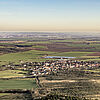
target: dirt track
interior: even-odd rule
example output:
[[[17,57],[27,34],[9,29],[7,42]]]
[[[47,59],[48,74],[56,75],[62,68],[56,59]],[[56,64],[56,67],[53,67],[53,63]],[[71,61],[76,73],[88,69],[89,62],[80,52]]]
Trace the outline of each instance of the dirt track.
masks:
[[[65,82],[63,83],[70,82],[77,82],[74,80],[54,80],[50,81],[46,80],[42,80],[44,81],[41,81],[41,83],[60,83]]]

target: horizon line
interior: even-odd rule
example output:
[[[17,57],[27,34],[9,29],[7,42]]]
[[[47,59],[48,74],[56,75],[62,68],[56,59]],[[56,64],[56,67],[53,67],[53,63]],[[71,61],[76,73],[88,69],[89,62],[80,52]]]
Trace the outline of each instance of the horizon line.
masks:
[[[1,32],[100,32],[100,31],[0,31]]]

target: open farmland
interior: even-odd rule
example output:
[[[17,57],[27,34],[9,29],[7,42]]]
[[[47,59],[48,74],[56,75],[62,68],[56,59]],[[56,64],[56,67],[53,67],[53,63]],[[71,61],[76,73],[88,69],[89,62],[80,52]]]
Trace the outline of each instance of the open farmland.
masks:
[[[70,57],[70,56],[74,57],[78,57],[85,56],[89,54],[92,54],[92,52],[57,52],[43,51],[36,50],[32,50],[30,51],[16,53],[12,53],[6,54],[0,56],[0,63],[1,65],[6,63],[7,64],[12,63],[10,62],[15,63],[20,63],[20,61],[25,61],[23,62],[32,61],[43,61],[48,60],[44,58],[40,58],[46,55],[55,56],[66,56]]]
[[[6,63],[6,64],[10,63],[8,62],[19,63],[21,60],[25,62],[28,61],[44,61],[48,59],[44,59],[42,58],[41,60],[41,57],[46,55],[53,56],[68,56],[77,57],[79,58],[83,56],[92,56],[93,54],[98,55],[99,53],[99,45],[100,47],[98,40],[97,42],[95,41],[84,41],[80,39],[76,40],[78,39],[72,40],[74,39],[62,40],[55,40],[57,39],[51,40],[41,40],[41,41],[37,39],[37,41],[34,40],[34,42],[31,38],[31,42],[27,39],[23,40],[23,42],[17,42],[19,41],[21,41],[21,39],[18,39],[16,43],[14,39],[10,40],[8,38],[8,44],[6,39],[6,43],[2,40],[0,44],[1,48],[0,46],[0,55],[1,53],[0,59],[0,63],[1,65]],[[12,43],[12,40],[14,41]],[[64,41],[66,42],[63,42]]]
[[[84,37],[75,38],[74,36],[70,37],[67,37],[67,35],[63,35],[66,37],[62,37],[60,33],[58,35],[58,33],[53,37],[52,38],[53,34],[49,34],[50,36],[43,34],[45,35],[39,35],[42,37],[35,36],[36,34],[32,37],[27,38],[23,36],[23,38],[14,37],[12,38],[1,38],[0,41],[0,93],[0,98],[1,100],[5,98],[9,100],[9,98],[13,98],[16,100],[18,100],[14,98],[23,98],[22,100],[29,97],[34,98],[42,97],[45,98],[49,98],[55,95],[58,97],[60,96],[68,98],[81,98],[80,100],[84,97],[85,98],[95,98],[99,100],[100,94],[100,74],[99,62],[100,60],[100,42],[99,38],[91,37],[93,38],[82,36]],[[67,65],[66,69],[62,69],[65,65],[61,62],[57,65],[61,64],[62,68],[61,70],[56,70],[52,67],[54,63],[52,63],[51,62],[55,61],[53,62],[59,61],[64,59],[55,59],[45,58],[47,56],[51,56],[70,57],[76,57],[73,59],[66,59],[70,61],[76,61],[76,65],[72,63],[65,64]],[[77,64],[81,64],[80,63],[85,62],[79,67]],[[52,69],[50,73],[48,66],[52,68]],[[50,62],[51,63],[51,65],[50,66],[46,63]],[[92,62],[93,67],[90,67]],[[39,75],[39,78],[36,77],[36,75]],[[56,63],[54,67],[58,67],[56,65]],[[99,66],[95,68],[94,66]],[[4,92],[2,94],[2,91],[6,91]],[[11,92],[16,92],[16,94]],[[71,66],[70,68],[67,66]],[[73,67],[77,66],[77,68]],[[21,37],[23,34],[22,32]],[[65,58],[64,61],[66,61],[66,60]],[[52,72],[53,69],[54,72]],[[18,93],[21,92],[23,93]],[[12,96],[9,95],[11,94]]]
[[[3,70],[5,71],[0,71],[0,78],[8,78],[21,77],[25,76],[27,73],[27,71],[15,70]]]
[[[65,95],[74,96],[82,98],[84,98],[84,97],[90,99],[88,100],[92,99],[95,100],[95,99],[99,100],[100,96],[100,76],[99,78],[100,69],[98,70],[84,70],[87,72],[91,71],[89,72],[92,74],[88,74],[81,71],[82,72],[78,71],[73,71],[71,70],[67,71],[69,70],[60,71],[56,74],[47,76],[48,77],[40,78],[41,82],[41,83],[43,86],[44,87],[48,90],[51,90],[53,94],[55,92],[60,95],[62,94]],[[85,99],[81,99],[83,100]],[[93,74],[94,73],[96,74]]]
[[[0,80],[0,90],[11,89],[30,89],[34,88],[35,89],[37,87],[34,79],[13,79],[11,80]]]

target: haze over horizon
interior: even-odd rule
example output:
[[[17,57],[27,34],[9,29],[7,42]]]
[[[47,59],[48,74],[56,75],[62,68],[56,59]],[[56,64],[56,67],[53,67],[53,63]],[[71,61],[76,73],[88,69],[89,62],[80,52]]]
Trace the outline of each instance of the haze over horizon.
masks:
[[[70,31],[74,32],[79,31],[100,31],[100,0],[0,0],[0,31],[58,31],[56,32],[62,31],[66,32]]]

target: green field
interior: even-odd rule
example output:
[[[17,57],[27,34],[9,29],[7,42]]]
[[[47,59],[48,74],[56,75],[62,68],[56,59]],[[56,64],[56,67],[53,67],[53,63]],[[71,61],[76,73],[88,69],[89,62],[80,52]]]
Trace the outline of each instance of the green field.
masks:
[[[94,52],[61,52],[63,53],[59,53],[53,54],[57,56],[58,55],[59,56],[63,56],[74,57],[78,57],[85,56],[85,55],[93,53]]]
[[[15,70],[6,70],[4,71],[0,71],[0,78],[8,78],[21,77],[26,75],[22,73],[27,73],[27,71]],[[21,74],[20,75],[20,73],[21,73]]]
[[[41,51],[31,50],[33,51],[29,51],[17,53],[13,53],[5,54],[0,56],[0,62],[1,66],[3,64],[8,64],[10,62],[19,63],[20,59],[21,60],[26,62],[27,61],[35,61],[44,60],[42,59],[38,59],[41,57],[46,54],[54,54],[54,52],[49,52]]]
[[[33,47],[25,47],[27,48],[22,47],[26,50],[26,48],[37,49],[43,49],[47,48],[47,46],[39,45],[37,44],[42,44],[59,43],[59,42],[66,46],[78,48],[77,51],[63,52],[58,52],[54,51],[56,52],[48,51],[44,50],[44,51],[39,50],[35,50],[25,51],[13,53],[9,52],[9,50],[12,51],[12,50],[9,49],[8,51],[6,51],[6,55],[4,51],[4,54],[2,55],[0,55],[0,65],[6,64],[10,64],[8,63],[12,62],[16,64],[19,64],[21,60],[25,62],[29,61],[30,62],[39,61],[43,61],[48,60],[43,58],[42,59],[40,58],[46,55],[53,56],[62,56],[75,57],[83,59],[85,58],[85,60],[100,60],[99,57],[88,56],[86,55],[90,54],[100,51],[100,46],[99,41],[89,41],[82,39],[73,39],[53,40],[43,41],[40,39],[41,40],[35,39],[27,39],[21,38],[23,39],[17,39],[24,42],[22,43],[15,43],[11,42],[5,43],[0,43],[0,48],[4,48],[5,51],[6,49],[6,48],[14,48],[21,50],[20,46],[19,48],[18,48],[14,45],[20,45],[24,46],[29,45]],[[10,40],[18,40],[16,39],[7,39]],[[27,41],[29,40],[34,40],[31,42]],[[6,39],[0,39],[3,40],[8,40]],[[62,43],[65,42],[64,44]],[[87,48],[89,47],[90,49]],[[74,51],[74,48],[73,49]],[[79,49],[80,48],[82,49]],[[82,50],[84,51],[81,51]]]
[[[0,98],[2,96],[9,95],[9,93],[0,93]],[[10,93],[10,95],[11,95],[11,94]]]
[[[12,80],[0,80],[0,90],[11,89],[30,89],[38,87],[37,86],[34,79],[15,79],[17,80],[14,79]]]
[[[35,82],[35,79],[30,78],[32,79],[30,79],[26,78],[24,79],[17,79],[3,80],[1,79],[0,82],[0,90],[9,89],[30,89],[38,87],[37,86]],[[0,78],[13,78],[26,76],[25,75],[24,73],[27,73],[27,71],[15,70],[4,70],[6,71],[1,71],[0,74]]]
[[[5,71],[0,71],[0,90],[15,89],[34,89],[38,88],[37,84],[36,83],[35,78],[27,78],[21,79],[23,78],[17,78],[16,80],[16,77],[23,77],[28,75],[28,71],[22,71],[23,67],[17,67],[18,70],[6,70],[8,69],[6,68],[10,69],[9,65],[11,64],[13,68],[13,64],[20,64],[22,60],[24,62],[22,63],[29,62],[37,62],[49,60],[57,60],[55,59],[46,59],[42,57],[49,56],[59,56],[72,57],[76,57],[77,60],[88,61],[100,61],[100,56],[90,56],[91,53],[91,55],[99,51],[100,51],[100,45],[98,41],[86,41],[82,39],[82,40],[77,39],[73,40],[75,39],[56,40],[40,41],[36,40],[38,41],[33,40],[33,42],[29,42],[30,39],[24,39],[24,38],[22,39],[23,43],[16,43],[12,42],[4,43],[0,43],[1,52],[0,59],[0,69]],[[62,72],[61,78],[68,80],[67,75],[71,74],[71,77],[70,75],[69,79],[72,78],[72,74],[70,73],[66,74],[66,78]],[[92,72],[93,72],[97,74],[100,73],[100,70],[87,70],[87,69],[83,71]],[[70,83],[67,84],[69,85],[65,85],[65,89],[68,86],[72,88],[70,84],[71,84],[72,84],[74,87],[76,83]],[[57,84],[61,84],[58,86],[64,86],[65,83],[53,83],[57,85]],[[10,94],[0,93],[0,97],[1,96],[9,95]],[[84,86],[87,86],[88,82],[86,80],[86,85],[84,85],[84,83],[82,83]],[[77,81],[77,86],[81,84],[81,82],[81,80],[79,84]],[[4,67],[1,65],[6,65],[7,67],[8,68]],[[73,73],[73,80],[75,75]],[[80,77],[76,77],[77,80]],[[45,85],[48,87],[49,87],[50,83],[49,85]],[[59,79],[59,76],[56,77]],[[50,79],[54,79],[52,78],[50,77]],[[65,90],[68,91],[69,94],[68,88],[67,90]],[[64,49],[65,51],[61,50]],[[55,76],[54,81],[56,78]],[[76,93],[76,88],[75,91]],[[63,89],[62,91],[64,92]],[[17,40],[16,38],[15,40]],[[31,68],[30,66],[29,68]],[[6,79],[7,77],[7,81]],[[44,86],[43,88],[45,88]],[[78,92],[80,92],[79,90]],[[5,49],[2,49],[3,48]],[[54,75],[53,76],[54,78]],[[9,78],[11,79],[8,79]],[[90,90],[90,87],[89,88]]]
[[[21,38],[23,39],[17,39],[24,42],[22,43],[15,43],[11,42],[5,43],[0,43],[0,48],[4,48],[4,50],[7,52],[2,52],[4,51],[1,49],[0,61],[0,65],[6,64],[10,64],[8,63],[12,62],[16,64],[19,64],[21,60],[25,62],[30,61],[28,62],[40,61],[44,61],[49,59],[40,58],[46,55],[53,56],[60,56],[75,57],[83,59],[85,58],[85,60],[100,60],[98,57],[91,58],[91,57],[86,55],[90,54],[100,51],[100,45],[98,41],[89,41],[82,39],[73,39],[53,40],[49,40],[43,41],[40,39],[41,40],[35,39],[27,39]],[[44,50],[48,48],[45,44],[47,44],[54,43],[51,45],[55,45],[56,47],[55,43],[59,43],[59,42],[66,46],[73,47],[72,49],[73,51],[71,51],[71,48],[69,52],[56,52],[56,50],[53,52],[48,50]],[[35,49],[37,50],[23,51],[21,53],[21,50],[26,49],[25,50],[28,48],[31,49]],[[15,45],[25,46],[30,45],[29,47],[21,47],[23,48],[19,47],[17,48]],[[16,53],[12,53],[12,49],[14,52],[14,48],[15,48]],[[16,39],[7,39],[10,40],[18,40]],[[74,48],[75,47],[77,51],[74,51]],[[27,40],[29,40],[34,40],[31,42]],[[6,51],[6,48],[10,48],[8,49],[7,50],[9,51]],[[8,40],[6,39],[0,39],[3,40]],[[38,45],[40,44],[44,44],[45,45]],[[20,51],[19,53],[17,50],[20,50]],[[62,43],[65,42],[64,44]],[[8,52],[11,51],[10,53]],[[44,51],[42,51],[43,49]],[[52,49],[52,46],[51,47]],[[91,49],[88,49],[89,48]]]
[[[50,56],[62,56],[75,57],[79,57],[84,56],[88,54],[91,54],[93,52],[54,52],[44,51],[32,50],[30,51],[16,53],[12,53],[6,54],[0,56],[0,62],[1,66],[3,64],[9,64],[9,62],[18,63],[21,61],[19,60],[25,61],[23,62],[30,61],[28,62],[33,61],[44,61],[48,59],[44,59],[42,58],[41,60],[41,57],[47,54]]]

